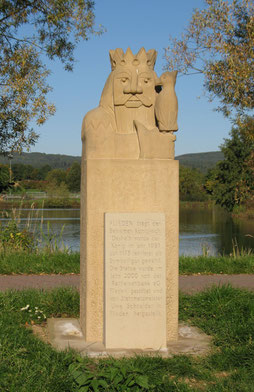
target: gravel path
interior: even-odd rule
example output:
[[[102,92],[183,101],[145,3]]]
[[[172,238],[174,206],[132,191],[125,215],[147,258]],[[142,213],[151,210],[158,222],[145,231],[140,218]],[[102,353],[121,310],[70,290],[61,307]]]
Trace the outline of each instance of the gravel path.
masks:
[[[4,291],[8,289],[12,289],[19,290],[31,288],[42,289],[52,289],[52,288],[68,286],[79,288],[79,275],[71,274],[67,274],[65,275],[0,275],[0,291]],[[239,275],[206,275],[184,276],[179,276],[179,286],[181,291],[190,294],[195,292],[204,290],[204,289],[213,285],[232,284],[232,286],[252,290],[254,290],[254,275],[241,274]]]

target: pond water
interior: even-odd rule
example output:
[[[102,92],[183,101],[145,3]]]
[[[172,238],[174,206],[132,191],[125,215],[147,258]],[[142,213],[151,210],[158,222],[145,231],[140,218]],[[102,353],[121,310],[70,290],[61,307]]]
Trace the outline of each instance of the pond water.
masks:
[[[219,208],[188,208],[184,207],[180,209],[180,255],[199,255],[206,251],[209,255],[224,254],[232,254],[233,242],[237,244],[239,248],[250,249],[254,249],[254,220],[246,220],[232,219],[232,217]],[[63,243],[69,248],[74,251],[79,251],[80,229],[80,209],[42,209],[34,210],[31,215],[31,210],[22,209],[20,213],[20,224],[24,227],[29,223],[29,229],[40,237],[42,231],[46,237],[48,234],[53,240],[57,240],[59,245]],[[8,218],[0,218],[3,224],[7,224]]]

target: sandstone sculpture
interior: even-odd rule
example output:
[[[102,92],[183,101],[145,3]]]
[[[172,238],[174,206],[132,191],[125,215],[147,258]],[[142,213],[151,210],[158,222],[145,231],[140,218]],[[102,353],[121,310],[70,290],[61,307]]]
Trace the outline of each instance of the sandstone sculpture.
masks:
[[[110,50],[111,72],[105,84],[98,107],[88,112],[84,118],[82,126],[83,155],[85,159],[110,158],[135,159],[174,159],[174,144],[175,138],[173,131],[177,131],[177,100],[174,89],[177,72],[166,72],[159,79],[154,70],[157,53],[154,49],[146,51],[142,47],[135,56],[129,47],[125,54],[122,49]]]
[[[154,70],[157,51],[141,48],[136,55],[128,48],[125,54],[122,49],[110,50],[111,72],[103,89],[99,106],[86,114],[82,127],[82,157],[81,222],[80,321],[85,340],[89,345],[93,342],[97,348],[102,346],[102,351],[123,349],[166,350],[167,341],[176,341],[178,337],[178,297],[179,201],[178,192],[179,162],[174,159],[174,133],[177,129],[177,100],[174,89],[177,72],[165,73],[159,79]]]
[[[155,113],[158,124],[159,131],[164,131],[168,132],[177,131],[178,129],[177,121],[178,107],[178,103],[174,88],[176,80],[177,74],[177,70],[172,72],[166,72],[161,75],[160,79],[162,86],[162,91],[158,95],[155,104]]]

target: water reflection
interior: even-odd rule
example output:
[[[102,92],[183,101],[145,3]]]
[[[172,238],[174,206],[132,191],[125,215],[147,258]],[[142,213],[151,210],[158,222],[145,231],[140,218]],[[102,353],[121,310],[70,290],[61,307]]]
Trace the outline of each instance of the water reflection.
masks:
[[[254,235],[254,224],[253,220],[241,219],[241,220],[233,218],[219,207],[215,207],[211,208],[197,208],[193,209],[189,208],[180,208],[180,254],[197,255],[205,251],[212,255],[221,254],[228,254],[232,253],[233,246],[233,242],[238,245],[239,248],[249,249],[254,249],[254,238],[247,235]]]
[[[213,208],[180,208],[180,255],[198,255],[205,251],[212,255],[232,253],[232,240],[236,242],[240,248],[249,248],[254,249],[254,239],[248,235],[254,236],[254,220],[244,220],[234,219],[220,208],[215,207]],[[30,229],[39,237],[41,231],[47,235],[48,231],[58,237],[60,236],[64,224],[64,229],[62,234],[62,238],[66,246],[75,251],[79,251],[80,231],[80,213],[79,209],[39,209],[35,210],[31,213],[31,209],[24,209],[20,211],[20,223],[23,228],[29,223]],[[9,218],[3,217],[0,220],[2,224],[6,224]]]

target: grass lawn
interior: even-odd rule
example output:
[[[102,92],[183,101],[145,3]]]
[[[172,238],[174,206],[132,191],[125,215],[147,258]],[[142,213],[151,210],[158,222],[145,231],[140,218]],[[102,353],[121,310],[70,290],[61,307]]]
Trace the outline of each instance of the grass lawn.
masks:
[[[0,274],[37,274],[41,273],[54,274],[79,273],[80,265],[79,253],[55,252],[51,253],[43,252],[10,252],[0,252]],[[181,256],[179,262],[179,268],[180,274],[195,274],[199,273],[204,274],[254,274],[254,254],[234,257],[226,256],[215,257],[205,256],[191,257],[185,256]]]
[[[33,208],[80,208],[80,199],[78,198],[45,198],[43,199],[26,199],[22,200],[22,208],[31,208],[32,203],[33,204]],[[0,210],[10,210],[13,208],[17,208],[17,209],[21,208],[21,201],[20,199],[16,200],[15,199],[13,200],[0,200]]]
[[[53,252],[54,253],[42,252],[37,252],[39,253],[22,251],[20,252],[0,252],[0,274],[41,274],[39,273],[54,274],[79,273],[80,269],[80,257],[79,253]]]
[[[196,256],[198,257],[181,256],[179,260],[179,270],[180,274],[190,275],[199,273],[202,274],[254,274],[254,253],[249,255],[227,256]]]
[[[81,357],[72,351],[59,353],[33,335],[27,324],[43,322],[44,317],[79,317],[79,293],[71,289],[59,289],[47,292],[36,290],[0,293],[0,391],[7,392],[69,392],[102,391],[119,392],[136,391],[181,392],[194,391],[217,392],[225,391],[234,392],[250,392],[254,390],[254,293],[226,286],[218,287],[192,296],[182,295],[180,299],[180,319],[201,328],[205,332],[213,336],[213,349],[207,357],[199,358],[182,355],[167,359],[153,358],[138,356],[132,359],[112,360],[93,360]]]

